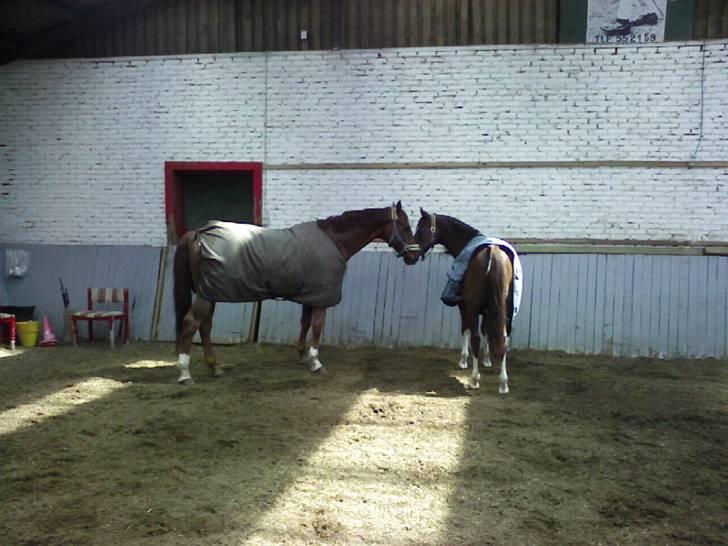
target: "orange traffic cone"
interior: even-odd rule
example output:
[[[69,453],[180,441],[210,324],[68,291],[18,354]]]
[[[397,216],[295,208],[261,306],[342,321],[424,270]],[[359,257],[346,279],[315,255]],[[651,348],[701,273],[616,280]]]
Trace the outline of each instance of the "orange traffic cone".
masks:
[[[44,314],[42,324],[42,339],[39,345],[43,347],[55,346],[59,343],[51,328],[47,315]]]

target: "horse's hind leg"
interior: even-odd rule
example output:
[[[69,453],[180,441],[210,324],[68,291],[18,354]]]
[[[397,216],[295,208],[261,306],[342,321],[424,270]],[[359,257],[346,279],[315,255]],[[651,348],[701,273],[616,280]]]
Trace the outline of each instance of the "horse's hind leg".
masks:
[[[326,308],[316,307],[312,309],[312,338],[311,345],[308,352],[308,359],[311,371],[316,372],[322,369],[323,366],[318,357],[319,353],[319,341],[325,322]]]
[[[223,375],[223,370],[217,363],[214,353],[211,339],[212,321],[213,314],[214,314],[215,305],[213,302],[209,314],[201,321],[199,329],[204,351],[205,361],[209,368],[211,377],[219,377]]]
[[[499,388],[499,394],[505,394],[509,393],[508,378],[506,366],[507,339],[505,326],[497,323],[488,324],[488,340],[490,356],[491,360],[496,364],[500,363]]]
[[[471,349],[472,361],[471,388],[476,389],[480,389],[479,379],[480,381],[480,374],[478,368],[478,361],[480,350],[480,335],[478,331],[478,316],[476,313],[472,324],[473,332],[471,336]]]
[[[308,356],[306,350],[306,341],[312,318],[312,307],[308,305],[302,305],[302,313],[300,323],[300,332],[297,347],[300,363],[304,364],[308,362]]]
[[[178,380],[179,384],[190,384],[194,382],[189,371],[190,358],[193,336],[205,319],[210,316],[213,307],[213,303],[197,295],[194,299],[189,311],[185,314],[179,340],[179,347],[178,366],[180,373]]]

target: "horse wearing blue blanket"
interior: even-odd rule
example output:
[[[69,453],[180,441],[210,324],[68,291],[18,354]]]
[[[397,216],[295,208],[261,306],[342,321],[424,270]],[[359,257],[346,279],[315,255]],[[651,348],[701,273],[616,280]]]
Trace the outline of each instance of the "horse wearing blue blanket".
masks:
[[[455,259],[452,270],[448,274],[448,280],[441,298],[446,305],[457,305],[461,315],[461,329],[464,336],[459,365],[463,370],[468,367],[469,349],[472,359],[471,388],[479,389],[480,332],[485,336],[486,345],[482,354],[482,366],[491,367],[492,363],[500,364],[499,393],[504,394],[509,392],[506,364],[506,354],[513,318],[518,311],[522,284],[522,270],[519,258],[514,248],[503,240],[485,237],[474,228],[451,216],[431,214],[421,209],[421,217],[416,228],[415,239],[420,246],[423,260],[426,252],[436,244],[442,244]]]

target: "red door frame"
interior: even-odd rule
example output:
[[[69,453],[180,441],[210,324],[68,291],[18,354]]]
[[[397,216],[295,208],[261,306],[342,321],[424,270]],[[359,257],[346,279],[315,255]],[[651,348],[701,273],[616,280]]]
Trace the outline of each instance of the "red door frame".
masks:
[[[170,238],[176,239],[186,231],[184,208],[184,195],[179,178],[176,173],[186,171],[213,171],[244,172],[252,174],[253,190],[254,224],[262,225],[262,162],[189,162],[165,161],[165,216]]]

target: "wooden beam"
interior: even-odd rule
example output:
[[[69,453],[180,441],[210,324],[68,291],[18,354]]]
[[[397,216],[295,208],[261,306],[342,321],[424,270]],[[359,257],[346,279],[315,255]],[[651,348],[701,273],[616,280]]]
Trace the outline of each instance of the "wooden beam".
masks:
[[[293,170],[379,170],[398,169],[417,170],[482,169],[505,168],[519,169],[532,168],[556,168],[560,169],[571,168],[673,168],[678,169],[701,168],[728,168],[728,161],[677,161],[617,160],[613,161],[605,160],[601,161],[536,161],[470,162],[438,162],[344,163],[306,163],[284,164],[269,164],[265,166],[266,170],[288,171]]]
[[[19,44],[18,55],[25,58],[41,56],[92,31],[105,24],[120,20],[160,0],[136,0],[120,1],[116,0],[104,4],[96,9],[90,11],[79,17],[77,21],[71,24],[62,24],[24,40]]]

